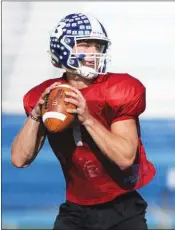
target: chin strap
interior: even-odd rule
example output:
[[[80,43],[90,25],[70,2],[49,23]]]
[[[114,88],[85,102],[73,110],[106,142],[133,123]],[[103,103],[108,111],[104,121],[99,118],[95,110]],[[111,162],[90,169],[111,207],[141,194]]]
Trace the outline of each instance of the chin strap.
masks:
[[[78,69],[77,70],[65,68],[64,66],[60,67],[66,71],[66,72],[76,75],[78,75],[84,78],[88,79],[92,79],[98,77],[98,74],[95,70],[95,69],[85,66],[82,66]]]
[[[92,79],[97,77],[98,75],[98,74],[95,69],[85,66],[82,66],[76,70],[76,73],[81,76],[87,79]]]

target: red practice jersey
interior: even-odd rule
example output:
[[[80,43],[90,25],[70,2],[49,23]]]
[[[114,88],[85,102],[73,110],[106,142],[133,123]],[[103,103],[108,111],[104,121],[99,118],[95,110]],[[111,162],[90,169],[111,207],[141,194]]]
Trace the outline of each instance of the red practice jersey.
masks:
[[[103,203],[111,200],[120,195],[142,187],[152,180],[152,179],[155,174],[154,166],[147,160],[144,148],[141,141],[140,134],[139,118],[138,117],[145,109],[146,104],[145,99],[145,88],[139,80],[127,74],[119,74],[109,73],[105,75],[101,75],[88,87],[80,90],[86,100],[91,115],[95,118],[109,130],[113,122],[129,119],[135,119],[139,137],[137,155],[134,164],[126,170],[120,170],[118,166],[102,153],[91,137],[83,126],[79,124],[75,124],[71,127],[60,133],[51,133],[47,132],[47,138],[54,153],[60,161],[66,181],[66,199],[74,203],[85,205],[90,205]],[[55,82],[60,82],[65,83],[64,74],[62,78],[52,79],[48,80],[33,88],[24,96],[24,106],[27,116],[32,111],[42,93],[44,92],[46,88]]]

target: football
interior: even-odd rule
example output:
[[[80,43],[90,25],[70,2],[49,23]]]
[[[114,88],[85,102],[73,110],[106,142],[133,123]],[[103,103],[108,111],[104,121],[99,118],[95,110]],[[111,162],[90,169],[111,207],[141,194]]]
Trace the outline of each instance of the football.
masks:
[[[71,90],[68,84],[60,84],[57,88],[53,89],[45,98],[45,102],[42,107],[42,120],[45,126],[48,130],[50,132],[56,133],[57,132],[61,132],[70,126],[74,120],[75,116],[75,114],[71,114],[66,111],[66,109],[76,109],[76,106],[71,103],[67,102],[64,101],[65,97],[69,97],[65,95],[66,90],[67,91]]]

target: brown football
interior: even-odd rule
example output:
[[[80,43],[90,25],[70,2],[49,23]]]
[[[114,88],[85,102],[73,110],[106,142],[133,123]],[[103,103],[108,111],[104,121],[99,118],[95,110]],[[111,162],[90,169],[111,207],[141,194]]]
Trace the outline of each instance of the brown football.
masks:
[[[64,130],[70,126],[73,121],[75,117],[75,115],[67,112],[66,109],[74,109],[77,107],[71,103],[67,102],[64,101],[65,97],[66,97],[65,92],[67,91],[71,91],[69,85],[65,84],[61,84],[56,88],[51,91],[50,94],[46,95],[45,102],[42,107],[42,119],[45,126],[48,130],[48,131],[56,133],[56,132],[60,132]]]

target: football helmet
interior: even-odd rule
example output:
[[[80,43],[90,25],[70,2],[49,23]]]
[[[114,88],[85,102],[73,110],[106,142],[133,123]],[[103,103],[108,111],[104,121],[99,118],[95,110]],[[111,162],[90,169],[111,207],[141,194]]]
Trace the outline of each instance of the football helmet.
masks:
[[[106,74],[106,67],[107,63],[110,59],[107,51],[111,43],[103,26],[97,19],[91,16],[87,16],[81,13],[73,13],[75,14],[70,14],[61,20],[51,34],[50,39],[50,50],[49,52],[51,56],[51,61],[54,66],[65,69],[68,72],[90,79],[98,76],[98,74]],[[89,39],[98,40],[101,45],[101,52],[95,53],[79,53],[76,51],[77,41],[82,40],[87,40]],[[82,59],[89,57],[94,59],[95,64],[94,68],[89,67],[82,64]],[[73,53],[73,48],[75,45],[75,50]]]

